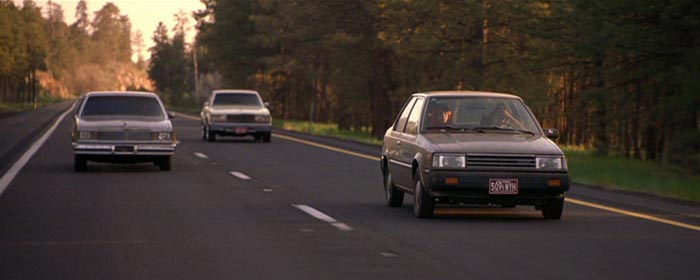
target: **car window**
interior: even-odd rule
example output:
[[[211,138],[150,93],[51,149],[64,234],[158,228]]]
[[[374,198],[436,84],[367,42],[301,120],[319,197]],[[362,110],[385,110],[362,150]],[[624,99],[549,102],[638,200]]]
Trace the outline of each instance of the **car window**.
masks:
[[[417,134],[418,128],[418,124],[421,117],[424,102],[424,98],[418,98],[415,103],[408,118],[405,131],[406,133],[414,135]]]
[[[394,126],[394,130],[396,131],[403,132],[406,125],[409,113],[410,113],[414,103],[417,98],[413,97],[406,103],[396,122]]]
[[[218,106],[237,105],[244,106],[256,106],[260,107],[262,105],[258,96],[254,94],[232,93],[219,93],[214,96],[213,106]]]
[[[134,116],[161,117],[165,116],[161,105],[156,98],[145,96],[92,96],[87,99],[80,116],[102,116],[111,115]]]
[[[507,98],[481,97],[457,97],[449,96],[447,97],[434,97],[429,99],[428,106],[428,111],[423,121],[423,130],[440,129],[446,126],[468,129],[482,127],[491,127],[515,129],[535,132],[539,130],[535,121],[525,105],[519,99]]]

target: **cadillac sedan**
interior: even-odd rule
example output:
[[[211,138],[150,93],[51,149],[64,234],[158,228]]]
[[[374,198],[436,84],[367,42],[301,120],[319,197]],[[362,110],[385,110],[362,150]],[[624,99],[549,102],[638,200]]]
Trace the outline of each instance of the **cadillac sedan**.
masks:
[[[413,95],[408,99],[393,125],[386,131],[381,158],[386,204],[391,207],[401,207],[405,193],[413,195],[414,215],[423,218],[432,216],[437,204],[478,204],[511,207],[518,205],[530,205],[541,211],[545,219],[560,219],[563,211],[564,194],[569,188],[569,177],[564,152],[549,138],[557,138],[559,132],[555,129],[542,129],[521,98],[510,94],[456,91],[419,93]]]
[[[175,153],[176,141],[171,122],[172,114],[167,113],[159,97],[155,93],[141,92],[91,92],[84,95],[79,102],[74,118],[72,133],[72,144],[74,152],[74,167],[76,171],[86,171],[88,161],[125,163],[148,162],[153,162],[162,170],[171,170],[171,156]]]
[[[267,104],[263,102],[258,92],[250,90],[233,90],[215,90],[204,104],[200,114],[202,127],[202,135],[203,139],[212,142],[216,141],[216,136],[253,136],[256,141],[262,141],[266,143],[271,141],[271,117],[270,112],[267,108]]]

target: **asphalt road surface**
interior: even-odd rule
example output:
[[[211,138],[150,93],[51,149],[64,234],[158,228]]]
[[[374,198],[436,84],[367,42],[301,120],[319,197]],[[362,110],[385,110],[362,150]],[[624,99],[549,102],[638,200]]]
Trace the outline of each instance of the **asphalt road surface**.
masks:
[[[214,144],[201,140],[199,122],[179,115],[173,122],[180,142],[170,172],[161,172],[152,164],[119,165],[90,163],[87,173],[75,173],[69,135],[71,115],[63,119],[0,196],[0,279],[694,279],[700,275],[700,207],[696,204],[574,186],[561,221],[542,220],[540,212],[528,207],[509,209],[480,207],[440,209],[435,219],[418,219],[413,216],[410,195],[400,209],[384,207],[380,168],[376,159],[372,158],[375,148],[345,142],[276,132],[270,144],[256,143],[250,138],[220,138]],[[7,122],[0,119],[0,132],[8,131]],[[3,162],[6,171],[11,162]]]

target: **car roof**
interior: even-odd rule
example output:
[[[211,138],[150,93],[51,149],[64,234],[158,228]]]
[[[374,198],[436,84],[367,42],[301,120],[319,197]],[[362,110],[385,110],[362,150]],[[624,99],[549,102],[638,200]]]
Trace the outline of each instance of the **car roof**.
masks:
[[[421,96],[431,97],[440,96],[455,96],[476,97],[508,98],[519,99],[523,100],[518,96],[512,94],[492,92],[480,91],[429,91],[427,92],[416,93],[412,95]]]
[[[253,90],[239,89],[217,89],[219,90],[215,90],[211,93],[215,94],[222,93],[236,93],[251,94],[255,94],[259,95],[259,93],[258,92]]]
[[[126,95],[139,96],[158,97],[158,95],[152,92],[132,91],[91,91],[93,92],[89,92],[84,95],[85,97],[92,96],[124,96]]]

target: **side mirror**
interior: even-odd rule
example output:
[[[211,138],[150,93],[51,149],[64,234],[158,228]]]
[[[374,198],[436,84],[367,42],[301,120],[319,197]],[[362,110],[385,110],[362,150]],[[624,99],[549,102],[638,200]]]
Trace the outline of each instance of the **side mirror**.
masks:
[[[204,108],[205,107],[209,106],[209,102],[207,101],[206,100],[203,104]]]
[[[172,112],[168,111],[167,114],[168,118],[171,119],[175,118],[175,114]]]
[[[264,102],[263,104],[265,108],[266,106],[266,108],[270,106],[269,102]]]
[[[559,138],[559,132],[557,129],[551,128],[546,128],[548,129],[544,129],[545,135],[547,138],[554,139],[554,140]]]

